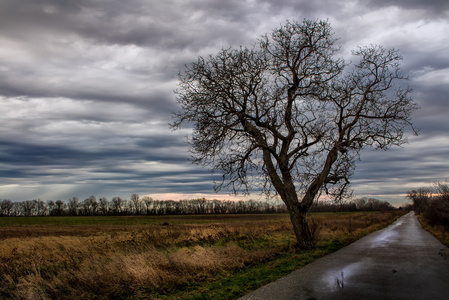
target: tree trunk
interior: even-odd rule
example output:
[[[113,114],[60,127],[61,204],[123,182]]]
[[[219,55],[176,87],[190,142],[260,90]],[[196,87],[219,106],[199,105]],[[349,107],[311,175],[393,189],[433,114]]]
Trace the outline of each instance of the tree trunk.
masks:
[[[301,209],[299,204],[297,204],[292,207],[288,207],[290,217],[298,244],[299,249],[309,249],[313,247],[315,243],[313,236],[306,218],[307,210]]]
[[[333,164],[338,157],[338,152],[336,147],[335,147],[329,151],[325,164],[321,172],[310,185],[300,203],[298,200],[296,193],[290,174],[288,174],[289,184],[284,186],[286,192],[284,197],[286,198],[284,202],[286,203],[297,240],[298,240],[298,246],[303,249],[308,249],[313,247],[315,243],[314,238],[306,218],[307,213],[310,207],[311,207],[316,196],[326,179],[330,171]]]
[[[306,215],[313,202],[313,196],[311,201],[305,202],[305,204],[300,204],[296,190],[288,166],[287,159],[283,159],[280,165],[283,174],[283,180],[280,179],[271,158],[271,154],[267,149],[263,153],[264,162],[271,180],[276,190],[287,207],[293,227],[296,238],[298,243],[298,247],[302,249],[311,249],[314,245],[313,237],[306,219]]]

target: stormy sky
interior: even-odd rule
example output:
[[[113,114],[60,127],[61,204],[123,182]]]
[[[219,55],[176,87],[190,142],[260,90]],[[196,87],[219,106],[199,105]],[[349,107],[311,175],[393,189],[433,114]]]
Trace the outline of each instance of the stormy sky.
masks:
[[[190,163],[185,136],[189,134],[188,129],[173,132],[168,125],[172,120],[171,113],[180,110],[174,99],[178,73],[199,55],[213,54],[223,48],[252,45],[262,35],[281,25],[287,20],[328,19],[339,39],[341,57],[350,60],[350,50],[360,46],[379,44],[387,48],[396,48],[404,58],[402,68],[409,77],[414,99],[421,108],[413,116],[414,125],[420,129],[420,136],[409,135],[409,144],[386,151],[363,151],[352,184],[356,196],[374,197],[397,204],[405,202],[404,195],[410,189],[428,185],[449,178],[449,107],[449,2],[445,0],[249,0],[181,0],[148,1],[142,0],[0,0],[0,198],[21,201],[29,199],[66,200],[74,196],[83,199],[91,195],[128,198],[133,193],[152,196],[158,199],[176,199],[203,196],[222,199],[229,197],[226,190],[217,195],[213,190],[213,179],[209,171]]]

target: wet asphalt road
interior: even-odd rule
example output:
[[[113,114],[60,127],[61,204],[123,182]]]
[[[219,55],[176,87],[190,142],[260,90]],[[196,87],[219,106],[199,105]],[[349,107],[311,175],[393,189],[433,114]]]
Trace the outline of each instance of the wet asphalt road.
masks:
[[[267,285],[241,298],[254,300],[271,299],[394,299],[449,299],[449,249],[443,245],[429,233],[422,229],[413,212],[410,212],[385,229],[372,233],[344,248],[336,252],[315,261],[283,278]]]

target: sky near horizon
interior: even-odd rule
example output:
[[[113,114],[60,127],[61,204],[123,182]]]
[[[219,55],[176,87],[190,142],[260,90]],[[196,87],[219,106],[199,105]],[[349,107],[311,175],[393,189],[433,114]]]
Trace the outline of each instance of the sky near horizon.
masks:
[[[398,49],[403,57],[402,69],[409,77],[414,99],[420,108],[413,116],[414,125],[420,129],[420,136],[414,136],[409,132],[409,144],[386,151],[363,151],[352,180],[352,187],[357,197],[372,197],[398,204],[406,202],[404,196],[408,190],[447,180],[449,173],[449,1],[445,0],[295,0],[196,0],[192,1],[94,0],[0,0],[0,199],[19,201],[39,198],[43,200],[67,200],[72,197],[83,199],[93,195],[110,199],[116,195],[127,199],[133,193],[152,196],[156,199],[187,199],[204,196],[208,198],[233,199],[226,190],[214,194],[212,176],[208,170],[191,164],[185,136],[189,134],[188,129],[173,132],[168,125],[172,120],[171,113],[179,110],[173,91],[177,88],[177,74],[200,55],[216,54],[222,48],[254,45],[259,37],[289,20],[327,19],[340,39],[337,43],[342,47],[340,55],[350,61],[350,51],[358,46],[375,44]],[[256,193],[250,196],[255,199],[260,196]]]

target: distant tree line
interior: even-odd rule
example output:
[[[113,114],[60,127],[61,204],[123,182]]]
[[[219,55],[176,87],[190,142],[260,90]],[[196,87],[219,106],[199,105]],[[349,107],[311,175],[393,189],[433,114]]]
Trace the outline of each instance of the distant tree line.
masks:
[[[113,197],[110,201],[105,197],[96,198],[95,196],[91,196],[82,201],[74,197],[65,202],[61,200],[53,201],[44,201],[39,199],[16,202],[7,199],[0,201],[0,216],[88,216],[111,215],[182,215],[205,214],[240,214],[263,213],[287,213],[286,205],[280,201],[267,201],[245,200],[236,201],[226,200],[211,200],[204,198],[177,201],[171,200],[155,200],[147,196],[141,198],[138,194],[132,194],[130,199],[124,199],[120,197]],[[388,210],[395,209],[387,202],[372,198],[360,198],[349,202],[339,203],[324,201],[317,201],[311,209],[312,212],[362,211],[373,211]]]
[[[15,202],[5,199],[0,202],[0,216],[80,216],[117,215],[178,215],[201,214],[228,214],[271,213],[281,213],[286,212],[284,204],[279,201],[260,201],[250,200],[240,201],[210,200],[203,198],[176,201],[172,200],[155,200],[147,196],[140,198],[139,194],[132,194],[130,199],[124,199],[120,197],[114,197],[109,202],[106,197],[98,198],[91,196],[82,201],[74,197],[65,202],[61,200],[53,201],[45,201],[38,199],[19,202]]]
[[[396,209],[387,201],[383,201],[373,198],[368,198],[364,197],[362,198],[358,198],[351,201],[344,202],[340,203],[331,202],[327,201],[316,201],[309,211],[314,212],[328,212],[339,211],[343,212],[358,211],[383,211],[392,210]]]
[[[422,215],[431,225],[442,225],[449,229],[449,183],[445,182],[438,182],[430,187],[422,187],[408,192],[407,196],[412,202],[413,209],[417,215]]]

